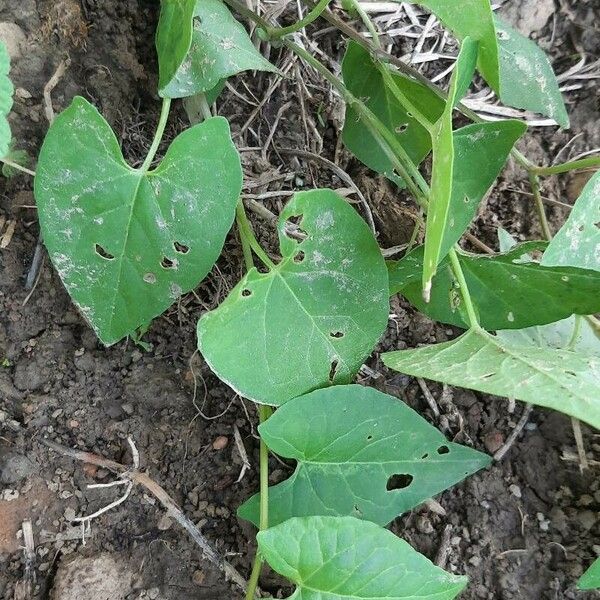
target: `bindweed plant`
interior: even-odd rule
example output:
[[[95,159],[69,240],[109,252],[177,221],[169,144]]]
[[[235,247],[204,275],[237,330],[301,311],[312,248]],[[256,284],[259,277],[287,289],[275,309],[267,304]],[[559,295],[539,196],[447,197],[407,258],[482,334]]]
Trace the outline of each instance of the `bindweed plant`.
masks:
[[[127,165],[109,124],[87,100],[78,97],[51,125],[38,158],[34,185],[41,229],[50,258],[74,302],[104,344],[110,345],[142,328],[206,276],[221,253],[227,232],[236,221],[247,272],[221,304],[198,320],[198,349],[217,376],[242,396],[257,403],[260,420],[260,492],[240,506],[239,515],[259,527],[257,552],[246,595],[254,599],[263,560],[296,585],[294,600],[456,598],[467,580],[444,572],[384,528],[390,521],[491,463],[489,456],[448,440],[399,399],[351,382],[387,327],[390,295],[400,294],[431,319],[467,330],[449,342],[382,354],[384,363],[396,371],[558,410],[600,429],[600,324],[593,314],[600,311],[600,173],[592,176],[560,231],[552,238],[540,198],[540,178],[600,164],[598,157],[545,167],[535,166],[514,147],[528,127],[519,120],[484,122],[461,103],[477,71],[505,105],[539,112],[567,128],[568,118],[552,68],[542,50],[495,15],[488,0],[434,0],[422,1],[460,41],[460,50],[447,92],[383,50],[376,30],[359,3],[349,0],[344,7],[361,18],[370,36],[364,36],[327,8],[328,0],[309,5],[304,19],[280,28],[235,0],[163,0],[156,39],[162,112],[150,150],[140,169]],[[373,232],[351,205],[333,190],[319,189],[295,193],[276,221],[280,248],[276,259],[258,243],[240,197],[243,170],[225,118],[212,116],[211,107],[228,78],[242,71],[278,71],[260,52],[227,6],[256,24],[258,39],[286,47],[319,73],[346,103],[343,143],[361,162],[408,192],[426,215],[424,231],[415,230],[412,244],[400,260],[385,261]],[[500,229],[500,253],[472,254],[459,245],[484,199],[510,156],[526,170],[547,239],[516,244]],[[349,38],[339,77],[309,52],[296,33],[321,17]],[[174,139],[159,164],[154,163],[173,99],[182,98],[198,122]],[[10,165],[7,115],[12,95],[6,51],[0,49],[0,153]],[[297,461],[290,479],[268,488],[268,452]],[[582,588],[598,587],[597,563],[579,583]],[[432,168],[428,182],[420,165],[430,155]],[[473,123],[456,129],[457,111]]]

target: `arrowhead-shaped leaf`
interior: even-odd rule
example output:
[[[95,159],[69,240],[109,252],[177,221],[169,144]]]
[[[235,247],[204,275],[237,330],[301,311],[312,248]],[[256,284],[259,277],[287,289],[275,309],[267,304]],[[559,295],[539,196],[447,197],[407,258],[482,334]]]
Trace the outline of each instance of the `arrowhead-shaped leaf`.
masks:
[[[419,164],[431,150],[431,135],[414,117],[410,116],[384,80],[370,54],[360,44],[350,41],[342,63],[342,73],[345,84],[354,96],[363,100],[367,106],[389,130],[396,133],[399,141],[415,164]],[[343,141],[348,148],[360,161],[373,170],[398,183],[398,178],[394,173],[393,165],[351,105],[347,105],[343,131]],[[414,104],[419,107],[422,113],[433,122],[437,121],[444,108],[444,101],[433,92],[418,82],[393,72],[392,78],[400,91]]]
[[[513,107],[529,110],[552,118],[562,127],[569,128],[569,119],[555,75],[547,56],[539,46],[498,17],[494,16],[499,49],[500,85],[500,98],[503,103]]]
[[[269,489],[269,523],[274,526],[292,517],[318,515],[353,516],[383,525],[490,463],[490,457],[467,447],[448,442],[441,433],[400,400],[373,389],[357,385],[347,385],[318,390],[288,402],[274,413],[259,429],[261,437],[272,451],[283,457],[298,461],[294,474],[287,480]],[[238,515],[258,524],[259,493],[240,506]]]
[[[219,0],[163,0],[156,39],[156,44],[159,60],[159,94],[163,97],[178,98],[208,92],[217,86],[219,81],[246,70],[276,71],[277,69],[257,51],[243,26],[233,18],[227,7]]]
[[[205,359],[218,376],[242,395],[257,402],[278,405],[316,388],[338,383],[348,383],[370,353],[386,327],[389,308],[387,270],[376,241],[366,224],[349,204],[331,190],[314,190],[295,194],[280,216],[278,226],[282,258],[280,263],[267,273],[251,270],[217,309],[204,315],[198,323],[198,346]],[[289,233],[290,222],[300,219],[297,225],[306,236],[301,242]]]
[[[578,267],[600,271],[600,170],[587,183],[572,209],[567,220],[548,245],[541,262],[543,266],[569,266]]]
[[[10,67],[10,61],[7,49],[3,42],[0,40],[0,158],[4,157],[8,154],[11,140],[11,132],[7,118],[8,114],[12,108],[14,87],[8,76]]]
[[[445,256],[440,253],[450,211],[450,205],[453,189],[455,154],[452,117],[454,107],[468,88],[473,76],[477,58],[478,44],[467,36],[462,43],[460,53],[452,77],[446,105],[442,115],[432,128],[433,163],[432,167],[431,190],[427,212],[424,252],[423,273],[423,292],[425,299],[429,299],[432,278],[436,272],[439,261]]]
[[[445,572],[416,551],[407,543],[390,532],[372,523],[349,517],[306,517],[291,519],[278,526],[260,532],[257,537],[260,552],[275,571],[292,581],[298,587],[289,600],[453,600],[467,585],[466,577],[458,577]]]
[[[436,15],[444,25],[450,29],[460,40],[469,37],[479,43],[478,69],[492,88],[497,91],[500,87],[498,56],[498,49],[492,9],[489,0],[462,0],[458,2],[446,0],[415,0],[413,2],[424,6]]]
[[[600,589],[600,558],[598,558],[588,569],[579,580],[577,585],[578,589],[585,590]]]
[[[513,398],[557,410],[600,428],[600,357],[573,351],[542,348],[510,342],[480,330],[469,330],[457,339],[447,342],[415,349],[387,353],[382,356],[384,362],[388,367],[405,374],[441,381],[451,385],[472,389],[491,394]]]
[[[474,299],[482,327],[488,330],[507,329],[519,329],[553,322],[566,318],[572,314],[593,314],[600,311],[600,274],[596,271],[567,267],[544,267],[530,258],[530,253],[545,248],[545,242],[531,242],[521,244],[507,253],[491,255],[476,255],[459,253],[459,259],[471,294]],[[467,320],[462,313],[462,301],[455,287],[452,273],[441,265],[433,282],[431,301],[426,304],[422,299],[419,278],[424,250],[420,246],[400,261],[388,262],[390,277],[390,293],[402,293],[416,308],[434,320],[467,328]]]
[[[82,98],[76,98],[68,109],[58,116],[49,130],[40,153],[35,184],[35,193],[42,233],[52,261],[72,298],[105,345],[112,344],[160,314],[182,294],[196,286],[209,271],[219,255],[234,218],[242,181],[240,159],[230,137],[227,121],[218,116],[185,131],[173,141],[160,165],[149,172],[132,168],[125,163],[115,135],[108,124],[93,106]]]
[[[526,125],[520,121],[512,120],[471,124],[453,132],[454,160],[452,190],[449,208],[449,214],[444,231],[440,252],[441,257],[446,256],[448,252],[463,235],[476,215],[480,202],[502,169],[515,143],[526,130]]]

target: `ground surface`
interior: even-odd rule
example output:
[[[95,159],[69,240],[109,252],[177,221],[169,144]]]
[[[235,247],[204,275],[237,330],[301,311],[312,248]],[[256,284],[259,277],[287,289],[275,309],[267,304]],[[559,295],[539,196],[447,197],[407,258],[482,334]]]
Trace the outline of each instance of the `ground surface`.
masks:
[[[23,598],[25,564],[17,533],[24,519],[32,519],[35,543],[33,599],[208,599],[241,597],[200,554],[184,532],[167,518],[152,498],[137,487],[126,502],[95,520],[83,543],[80,530],[69,525],[75,515],[90,514],[118,496],[115,488],[87,490],[87,484],[111,481],[110,473],[60,457],[38,441],[45,437],[128,463],[126,436],[132,436],[140,452],[143,466],[174,498],[220,552],[247,577],[254,548],[252,529],[236,520],[235,508],[257,488],[257,442],[254,434],[255,410],[217,380],[195,352],[195,323],[202,312],[215,306],[241,274],[242,259],[235,233],[229,237],[222,260],[196,291],[154,322],[146,338],[153,346],[149,353],[126,341],[108,349],[101,347],[72,304],[47,260],[31,297],[23,286],[36,244],[37,226],[30,180],[22,177],[0,181],[0,217],[14,222],[15,231],[0,260],[0,599]],[[581,475],[576,462],[564,459],[575,454],[570,422],[560,415],[536,409],[525,431],[504,460],[438,497],[445,516],[424,508],[398,519],[392,528],[423,553],[457,573],[467,573],[472,583],[461,598],[505,600],[591,599],[596,596],[575,591],[574,582],[599,550],[600,483],[597,470]],[[21,0],[0,3],[0,38],[11,41],[17,95],[11,123],[20,146],[36,157],[47,126],[43,108],[43,88],[63,58],[71,63],[52,95],[55,109],[62,110],[77,93],[93,101],[113,125],[131,161],[142,160],[157,117],[156,66],[152,44],[158,9],[157,2],[130,0]],[[230,118],[238,148],[261,146],[280,116],[271,147],[243,153],[248,195],[320,185],[347,188],[331,170],[280,149],[306,149],[337,160],[369,197],[383,247],[404,242],[412,227],[407,210],[384,181],[374,178],[337,145],[341,106],[313,76],[298,77],[301,65],[292,63],[287,76],[249,126],[243,127],[274,77],[249,75],[232,83],[245,100],[226,90],[218,112]],[[599,58],[600,5],[594,0],[574,2],[515,2],[508,14],[551,52],[559,73],[568,69],[584,51],[590,62]],[[520,419],[521,404],[510,415],[507,401],[429,385],[442,410],[441,425],[451,438],[493,453]],[[573,135],[579,135],[564,156],[600,146],[598,93],[592,82],[567,95],[573,130],[534,129],[522,147],[537,162],[547,162]],[[518,237],[538,237],[538,224],[525,189],[523,172],[510,168],[472,231],[494,246],[493,230],[499,223]],[[394,299],[389,330],[377,351],[448,339],[454,331],[435,325],[402,302]],[[384,370],[377,353],[367,362],[372,371],[362,381],[401,398],[434,422],[417,382]],[[544,195],[570,203],[576,197],[581,178],[547,182]],[[237,426],[253,467],[237,483],[242,461],[233,439]],[[322,49],[338,60],[342,52],[335,35],[318,39]],[[283,598],[279,580],[267,572],[263,589]],[[271,480],[283,480],[292,468],[272,460]],[[585,431],[586,448],[599,459],[600,439]],[[273,227],[256,220],[263,241],[273,244]],[[185,114],[177,107],[170,135],[183,127]],[[270,58],[285,67],[291,58],[273,49]],[[565,209],[549,207],[553,224],[560,224]],[[266,204],[277,212],[284,196]]]

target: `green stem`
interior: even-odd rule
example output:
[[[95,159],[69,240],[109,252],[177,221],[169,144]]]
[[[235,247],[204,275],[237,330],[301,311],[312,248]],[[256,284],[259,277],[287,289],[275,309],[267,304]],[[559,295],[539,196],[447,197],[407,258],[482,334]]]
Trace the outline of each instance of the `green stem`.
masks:
[[[579,315],[575,315],[575,321],[573,331],[570,339],[566,347],[567,350],[573,350],[576,344],[581,331],[581,328],[583,320],[583,316]]]
[[[538,176],[545,176],[569,172],[573,170],[591,168],[600,167],[600,156],[591,157],[546,167],[533,166],[532,169],[533,173]]]
[[[283,27],[269,27],[264,28],[266,35],[268,39],[277,39],[289,34],[299,31],[316,20],[327,7],[331,0],[319,0],[306,16],[291,25]]]
[[[169,115],[171,100],[170,98],[164,98],[162,105],[161,112],[155,135],[145,160],[140,169],[139,170],[144,173],[149,170],[154,159],[159,146],[162,139]]]
[[[200,107],[204,120],[210,119],[213,116],[211,110],[204,93],[198,95],[198,100]]]
[[[5,158],[0,158],[0,162],[1,162],[14,169],[20,171],[29,175],[35,177],[36,173],[33,171],[9,159]]]
[[[528,174],[533,196],[540,221],[543,234],[546,240],[551,240],[553,236],[548,222],[540,191],[540,184],[539,177],[531,172]]]
[[[268,497],[269,493],[268,476],[268,448],[261,437],[260,444],[260,455],[259,459],[260,481],[259,527],[260,532],[268,528]],[[262,567],[263,560],[257,548],[252,570],[248,583],[246,594],[246,600],[253,600],[255,596]],[[272,412],[271,407],[264,405],[259,405],[258,411],[260,424],[264,422],[271,416]]]
[[[459,285],[460,291],[465,304],[470,327],[475,330],[481,330],[479,320],[475,311],[466,280],[459,260],[455,249],[451,249],[449,252],[449,257],[452,265],[452,269]]]
[[[272,270],[276,268],[275,264],[271,260],[258,242],[254,234],[250,223],[246,214],[242,200],[240,199],[236,208],[236,217],[246,265],[248,269],[252,268],[253,262],[251,254],[249,251],[250,247],[265,266]]]
[[[353,7],[356,11],[372,37],[372,41],[373,45],[380,49],[382,47],[379,36],[378,32],[373,22],[362,6],[358,0],[351,0]]]

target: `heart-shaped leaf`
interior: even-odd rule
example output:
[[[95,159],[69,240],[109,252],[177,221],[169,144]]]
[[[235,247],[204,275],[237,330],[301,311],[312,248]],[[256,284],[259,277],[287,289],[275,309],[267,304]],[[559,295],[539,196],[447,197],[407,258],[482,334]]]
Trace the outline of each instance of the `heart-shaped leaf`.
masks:
[[[296,193],[282,213],[277,224],[283,260],[267,273],[251,270],[217,309],[204,315],[198,323],[198,346],[207,362],[219,377],[242,395],[260,403],[279,405],[294,397],[326,385],[349,382],[372,350],[386,327],[389,307],[387,296],[388,283],[386,268],[375,238],[366,224],[349,204],[330,189]],[[299,242],[289,230],[297,220],[298,234],[306,238]]]
[[[3,42],[0,40],[0,158],[4,157],[8,154],[11,140],[11,132],[7,118],[8,114],[12,108],[14,87],[8,76],[10,68],[10,61],[7,49]]]
[[[219,81],[246,70],[276,71],[277,69],[257,51],[243,26],[235,20],[221,0],[183,0],[175,2],[167,0],[163,0],[156,39],[159,62],[159,94],[163,97],[177,98],[190,96],[211,91],[218,85]]]
[[[272,451],[284,457],[299,461],[294,474],[286,481],[269,489],[269,524],[276,525],[292,517],[318,515],[353,516],[385,525],[396,517],[489,464],[490,457],[467,447],[448,442],[441,433],[400,400],[373,389],[357,385],[346,385],[317,390],[290,401],[276,411],[259,429],[261,437]],[[240,507],[238,515],[258,525],[260,495],[256,494]]]
[[[555,322],[574,314],[589,315],[600,311],[600,274],[596,271],[567,267],[545,267],[532,260],[530,254],[545,248],[546,242],[531,242],[521,244],[507,253],[491,255],[475,255],[463,253],[457,254],[471,294],[474,299],[482,327],[488,330],[507,329],[518,329]],[[399,292],[417,308],[432,319],[466,328],[468,319],[462,314],[462,301],[450,270],[442,267],[448,264],[443,262],[433,280],[431,299],[429,303],[424,302],[421,295],[421,287],[418,281],[422,266],[423,248],[419,247],[399,261],[388,261],[391,294]]]
[[[344,82],[353,95],[363,100],[367,106],[389,130],[396,133],[398,140],[415,164],[419,164],[431,150],[431,137],[429,132],[412,116],[406,110],[386,83],[371,56],[361,45],[350,41],[342,62],[342,71]],[[350,151],[369,168],[398,182],[392,163],[371,133],[369,128],[365,126],[352,105],[347,105],[343,131],[343,141]],[[399,90],[433,122],[437,120],[443,111],[444,101],[433,92],[418,82],[393,72],[392,78]]]
[[[541,262],[543,266],[571,266],[600,271],[600,170],[588,182],[575,203],[567,220],[548,245]]]
[[[600,558],[595,560],[595,561],[582,576],[579,580],[577,584],[578,589],[585,590],[600,589]]]
[[[546,54],[532,41],[495,15],[494,17],[499,47],[500,95],[501,101],[509,106],[533,111],[552,118],[562,127],[569,128],[569,119],[554,72]]]
[[[290,600],[453,600],[467,585],[466,577],[455,576],[445,572],[416,551],[407,543],[389,531],[369,522],[349,517],[306,517],[291,519],[278,526],[260,532],[257,537],[260,552],[273,569],[298,586]]]
[[[234,218],[242,181],[240,159],[230,137],[227,121],[217,116],[183,132],[171,144],[160,166],[148,172],[132,168],[126,164],[112,129],[94,107],[82,98],[75,98],[71,106],[57,117],[48,132],[39,156],[35,192],[42,233],[52,261],[72,298],[104,344],[112,344],[160,314],[182,294],[196,286],[209,271],[219,255]]]
[[[433,125],[431,133],[432,139],[433,160],[431,182],[431,189],[427,214],[424,249],[423,275],[422,277],[424,298],[429,301],[431,281],[436,272],[439,261],[445,256],[441,254],[442,244],[450,211],[450,205],[453,189],[455,153],[454,148],[452,115],[454,107],[468,88],[475,70],[478,50],[478,43],[468,37],[463,40],[458,58],[451,79],[447,102],[443,113],[439,120]]]
[[[381,357],[388,367],[405,374],[426,378],[491,394],[513,398],[560,411],[600,429],[600,358],[592,354],[524,345],[478,330],[471,329],[453,341],[419,348],[387,353]]]

